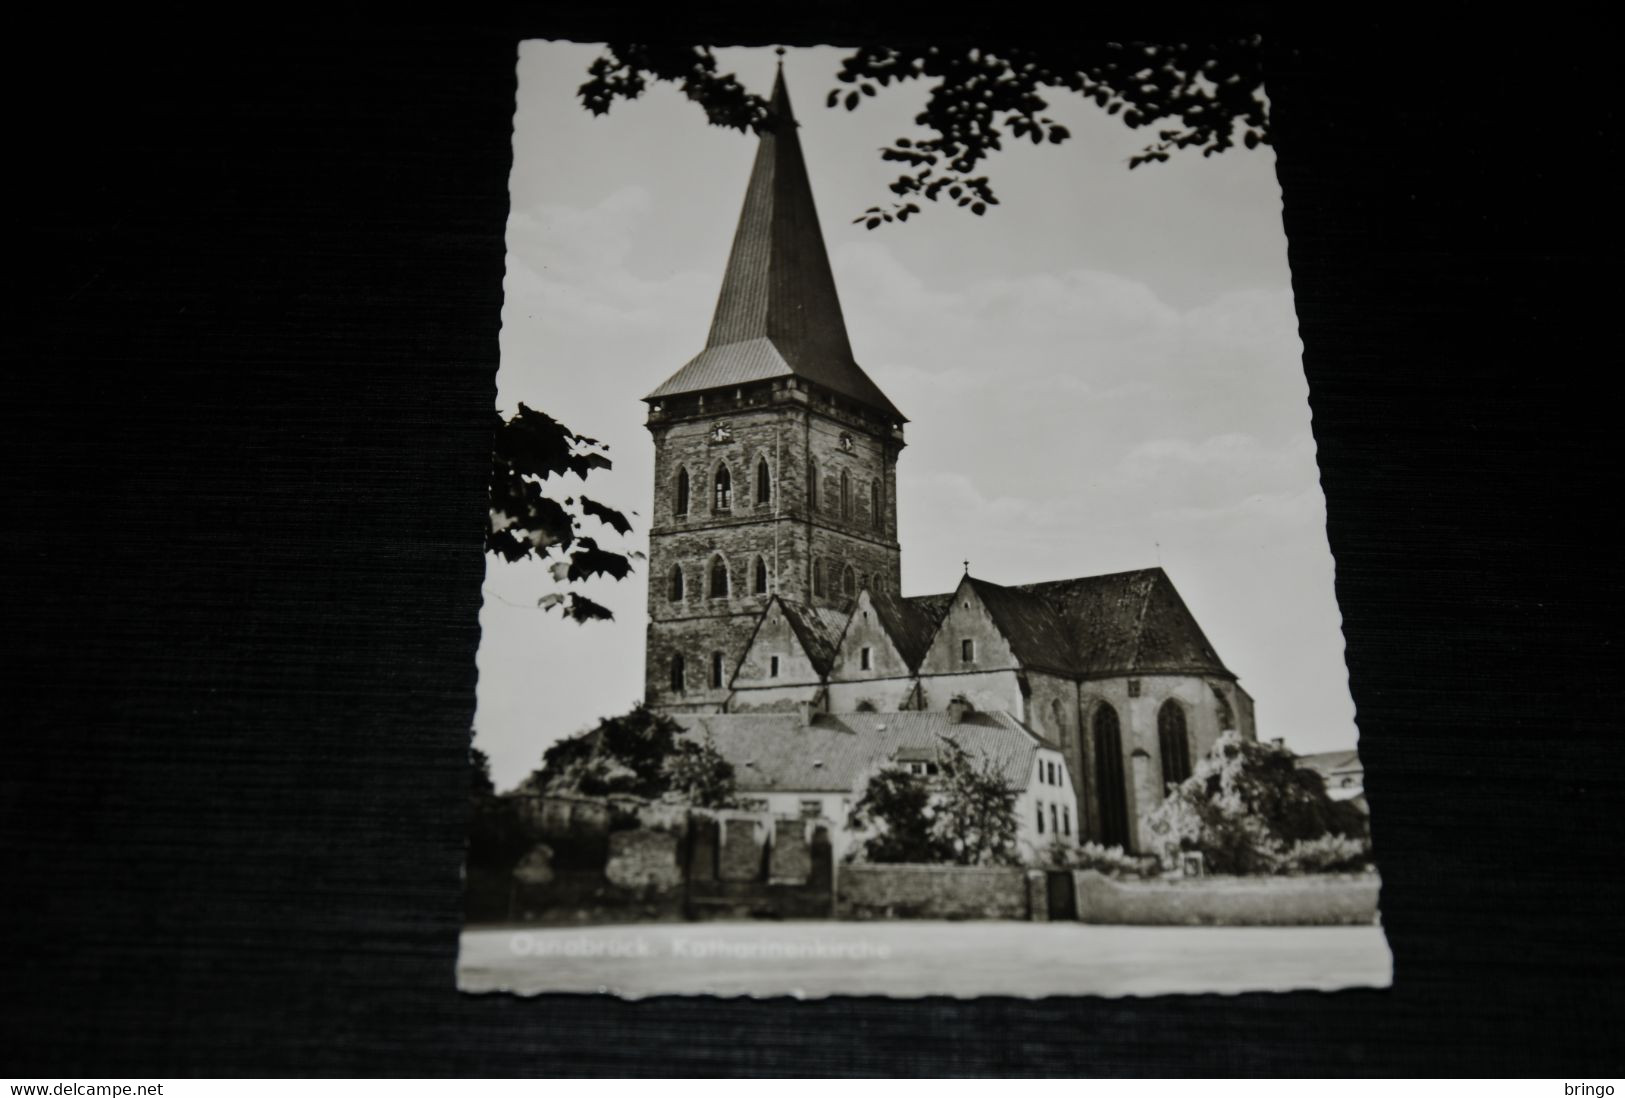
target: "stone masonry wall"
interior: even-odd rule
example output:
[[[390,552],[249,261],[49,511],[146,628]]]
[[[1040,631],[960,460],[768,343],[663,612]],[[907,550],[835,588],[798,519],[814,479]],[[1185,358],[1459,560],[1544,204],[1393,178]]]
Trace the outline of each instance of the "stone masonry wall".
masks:
[[[851,919],[921,918],[926,919],[1028,919],[1030,914],[1025,870],[1019,867],[973,867],[930,865],[844,865],[837,872],[837,917]]]
[[[1074,872],[1079,919],[1087,923],[1121,925],[1221,925],[1225,926],[1370,925],[1377,920],[1380,880],[1375,873],[1256,878],[1207,878],[1169,882],[1117,882],[1093,870]]]

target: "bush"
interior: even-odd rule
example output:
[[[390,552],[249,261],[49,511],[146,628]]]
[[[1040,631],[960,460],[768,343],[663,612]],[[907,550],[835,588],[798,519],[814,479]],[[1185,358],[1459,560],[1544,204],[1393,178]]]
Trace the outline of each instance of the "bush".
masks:
[[[1147,818],[1163,864],[1176,864],[1181,851],[1201,851],[1208,872],[1244,875],[1328,871],[1370,860],[1365,818],[1350,804],[1332,801],[1318,772],[1298,767],[1296,756],[1284,747],[1247,740],[1230,731],[1222,736],[1189,779],[1170,791],[1165,801]]]
[[[1120,846],[1107,847],[1091,842],[1075,847],[1063,843],[1057,839],[1043,850],[1036,867],[1081,870],[1094,870],[1108,876],[1119,878],[1140,878],[1148,875],[1151,868],[1146,859],[1129,854]]]

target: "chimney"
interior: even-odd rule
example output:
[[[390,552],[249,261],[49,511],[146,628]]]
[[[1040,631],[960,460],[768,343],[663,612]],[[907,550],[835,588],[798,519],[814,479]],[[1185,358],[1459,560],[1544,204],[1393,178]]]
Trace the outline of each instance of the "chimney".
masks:
[[[950,723],[958,724],[963,722],[967,713],[974,712],[974,707],[962,696],[956,696],[947,704],[946,711]]]

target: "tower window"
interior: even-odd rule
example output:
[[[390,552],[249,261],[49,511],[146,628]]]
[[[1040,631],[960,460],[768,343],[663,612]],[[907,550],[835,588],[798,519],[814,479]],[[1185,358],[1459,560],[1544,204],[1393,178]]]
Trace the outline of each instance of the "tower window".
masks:
[[[968,638],[961,641],[961,658],[963,663],[974,663],[975,655],[974,640]]]
[[[690,485],[689,476],[685,468],[679,468],[676,480],[676,496],[674,513],[678,515],[688,515],[690,502]]]
[[[685,663],[683,655],[679,654],[672,658],[670,669],[670,683],[672,692],[678,694],[684,693],[686,684],[685,679]]]
[[[756,472],[756,503],[764,505],[770,503],[772,487],[769,468],[765,458],[759,460]]]
[[[840,514],[843,519],[850,517],[851,509],[850,479],[848,473],[843,470],[840,477]]]
[[[850,566],[846,566],[843,571],[842,576],[842,583],[843,593],[848,597],[854,597],[856,593],[856,574]]]
[[[881,504],[880,484],[878,480],[871,481],[870,492],[871,526],[878,531],[883,528],[883,518]]]
[[[675,602],[680,601],[684,598],[685,592],[684,574],[681,565],[675,565],[672,571],[670,582],[670,599]]]
[[[722,651],[712,652],[711,661],[711,688],[720,690],[724,684],[724,657]]]
[[[860,665],[862,670],[872,670],[872,649],[866,646],[861,649],[860,656]]]
[[[755,560],[754,579],[754,593],[759,595],[767,593],[768,585],[768,574],[765,560],[759,556]]]
[[[731,510],[732,493],[731,488],[731,475],[726,465],[718,467],[715,479],[714,511]]]
[[[728,570],[724,558],[719,555],[713,558],[710,571],[710,598],[726,598],[729,593],[729,579]]]
[[[819,559],[814,558],[811,565],[812,575],[812,591],[815,596],[820,596],[824,595],[823,564]]]
[[[1127,679],[1127,693],[1130,698],[1138,698],[1141,694],[1141,680],[1135,678]]]

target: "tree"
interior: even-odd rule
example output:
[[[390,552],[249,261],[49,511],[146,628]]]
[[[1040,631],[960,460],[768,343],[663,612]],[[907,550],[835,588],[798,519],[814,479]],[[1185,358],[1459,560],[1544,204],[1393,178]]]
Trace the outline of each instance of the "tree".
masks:
[[[1017,865],[1015,792],[1008,787],[998,764],[985,756],[976,760],[959,745],[944,737],[938,755],[938,775],[934,782],[891,765],[872,773],[850,814],[848,827],[874,832],[862,844],[864,860],[878,863],[946,863],[964,865]]]
[[[1229,874],[1263,874],[1309,870],[1356,868],[1370,862],[1366,818],[1351,804],[1331,800],[1320,774],[1297,765],[1297,757],[1285,747],[1245,739],[1234,732],[1226,732],[1189,778],[1173,789],[1147,820],[1165,862],[1171,863],[1180,851],[1200,851],[1209,870]]]
[[[1198,149],[1208,157],[1233,147],[1238,129],[1247,149],[1271,143],[1259,39],[1251,35],[1169,45],[1065,41],[1054,46],[920,47],[863,47],[843,58],[826,105],[853,110],[891,84],[921,79],[934,81],[925,109],[914,118],[922,133],[898,138],[879,155],[904,167],[889,188],[896,198],[889,207],[873,206],[853,220],[871,228],[921,212],[914,200],[947,201],[978,216],[999,202],[987,176],[973,174],[1009,138],[1056,146],[1071,138],[1068,130],[1046,115],[1048,89],[1079,95],[1132,128],[1154,127],[1156,138],[1128,162],[1129,168],[1168,160],[1173,150]],[[746,90],[733,74],[720,74],[710,47],[612,43],[588,68],[589,79],[577,91],[585,108],[597,116],[608,112],[616,99],[640,96],[650,80],[672,82],[703,109],[710,124],[761,133],[779,124],[768,100]]]
[[[622,553],[603,548],[595,537],[582,534],[583,522],[588,519],[619,536],[630,534],[631,524],[622,513],[580,493],[560,498],[551,478],[572,474],[584,480],[593,470],[612,468],[603,443],[574,433],[548,415],[521,404],[512,419],[498,419],[494,437],[490,489],[490,524],[486,539],[486,550],[512,562],[528,559],[550,561],[553,580],[568,584],[603,575],[619,581],[633,570],[632,560],[644,557],[640,551]],[[613,619],[611,611],[577,592],[544,595],[538,604],[545,609],[560,608],[566,617],[577,622]]]
[[[940,807],[935,822],[937,833],[954,851],[954,861],[962,865],[1005,865],[1018,863],[1016,842],[1017,824],[1015,814],[1016,792],[1009,787],[998,763],[986,755],[975,759],[956,742],[943,738],[939,756],[940,779],[939,800]]]
[[[948,861],[948,849],[940,843],[933,829],[934,810],[930,790],[923,778],[896,767],[886,767],[872,774],[849,815],[848,826],[857,831],[873,830],[861,847],[864,861],[883,864],[910,863],[935,863]]]
[[[664,800],[715,808],[728,807],[735,803],[735,772],[708,737],[700,742],[683,736],[683,728],[665,714],[656,713],[640,701],[626,714],[601,720],[594,728],[555,743],[544,754],[542,767],[525,784],[542,792],[579,794],[589,796],[627,795],[649,800]]]

